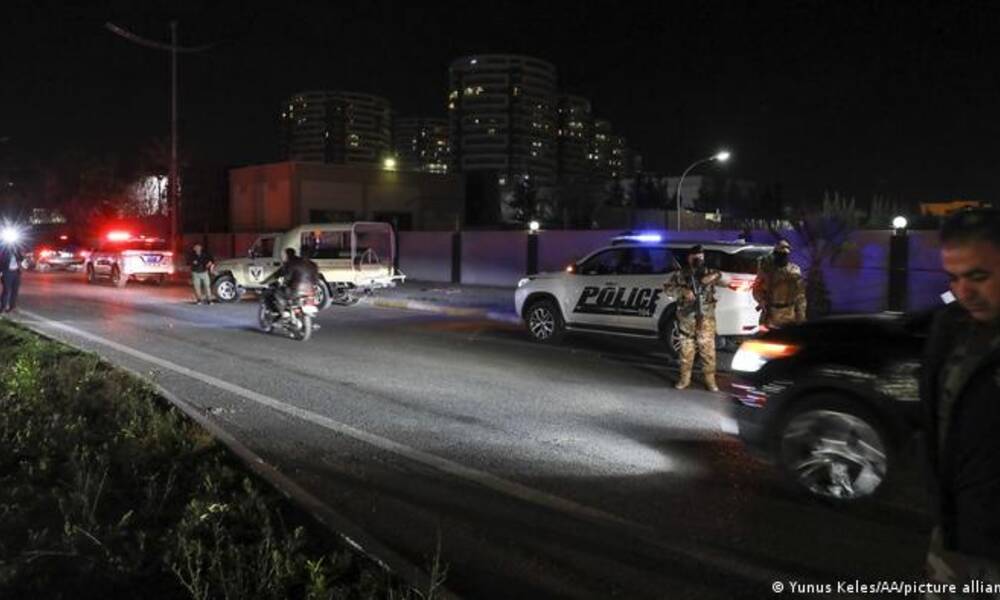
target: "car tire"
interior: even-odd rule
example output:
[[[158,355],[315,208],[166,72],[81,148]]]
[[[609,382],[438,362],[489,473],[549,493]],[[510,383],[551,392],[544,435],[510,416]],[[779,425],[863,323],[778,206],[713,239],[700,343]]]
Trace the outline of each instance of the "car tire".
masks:
[[[224,275],[217,278],[212,284],[212,292],[215,298],[222,302],[230,303],[239,301],[242,296],[240,289],[233,277],[229,275]]]
[[[86,268],[86,280],[88,284],[95,284],[97,279],[95,271],[93,265],[88,265]]]
[[[816,499],[837,504],[846,504],[868,499],[885,489],[896,468],[896,448],[884,425],[874,412],[849,397],[832,393],[823,393],[810,398],[803,398],[781,418],[774,436],[774,453],[785,481],[796,490]]]
[[[324,310],[330,306],[331,302],[331,298],[328,285],[324,280],[320,279],[314,287],[315,302],[318,310]]]
[[[669,312],[662,317],[659,329],[661,342],[669,357],[675,359],[680,356],[680,333],[679,324],[675,314],[672,308],[668,308]]]
[[[122,273],[118,266],[112,267],[111,279],[115,286],[119,288],[123,288],[127,285],[128,277]]]
[[[524,321],[530,337],[537,342],[547,344],[555,344],[560,342],[565,334],[565,323],[559,307],[553,299],[542,299],[532,302],[524,311]]]

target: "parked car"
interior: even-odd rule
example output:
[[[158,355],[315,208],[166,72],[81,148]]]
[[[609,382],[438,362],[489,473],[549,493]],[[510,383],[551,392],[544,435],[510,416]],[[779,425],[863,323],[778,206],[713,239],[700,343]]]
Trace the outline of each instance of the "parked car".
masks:
[[[701,243],[705,252],[707,265],[722,270],[722,286],[717,291],[716,320],[721,341],[748,336],[758,331],[759,314],[751,290],[759,259],[771,251],[771,247],[737,242],[685,241],[663,242],[658,234],[627,234],[613,238],[611,245],[597,250],[571,265],[564,272],[544,273],[522,278],[515,293],[515,311],[524,320],[529,335],[537,342],[550,343],[559,341],[567,330],[607,335],[628,336],[663,340],[669,353],[675,354],[679,351],[680,335],[674,315],[674,299],[664,295],[662,286],[669,273],[678,268],[693,245]]]
[[[731,411],[722,428],[738,435],[752,449],[774,463],[792,486],[815,497],[844,503],[870,497],[891,482],[901,462],[906,459],[921,421],[918,393],[918,375],[922,350],[932,316],[930,312],[917,315],[886,314],[829,318],[771,331],[743,343],[731,361],[734,376]]]
[[[216,298],[226,302],[236,302],[248,291],[259,292],[265,288],[264,281],[281,266],[286,248],[294,248],[298,254],[314,261],[319,268],[321,280],[316,287],[316,304],[322,308],[332,303],[350,304],[358,300],[357,294],[380,288],[393,286],[405,278],[394,266],[396,249],[394,233],[390,224],[374,222],[304,224],[284,233],[268,234],[258,237],[249,250],[246,258],[217,261],[213,283],[213,292]]]
[[[119,287],[125,287],[129,280],[151,281],[162,284],[168,276],[174,273],[173,253],[169,250],[166,240],[157,237],[135,236],[129,233],[113,231],[107,234],[98,247],[86,258],[85,269],[88,283],[95,283],[104,277]]]

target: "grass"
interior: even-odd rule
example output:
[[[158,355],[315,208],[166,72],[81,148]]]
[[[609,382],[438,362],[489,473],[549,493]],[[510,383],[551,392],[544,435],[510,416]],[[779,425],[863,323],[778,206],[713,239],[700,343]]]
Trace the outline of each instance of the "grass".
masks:
[[[372,598],[429,599],[437,595],[443,570],[435,559],[430,590],[414,591],[330,533],[245,469],[226,449],[155,393],[147,383],[100,360],[7,322],[0,322],[0,598],[99,599],[140,596],[145,600],[188,598],[199,600]]]

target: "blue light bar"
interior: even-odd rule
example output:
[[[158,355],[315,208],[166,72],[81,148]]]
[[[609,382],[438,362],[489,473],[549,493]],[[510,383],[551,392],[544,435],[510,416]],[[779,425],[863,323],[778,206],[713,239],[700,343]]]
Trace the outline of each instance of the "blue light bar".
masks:
[[[622,237],[639,242],[650,243],[657,243],[661,242],[663,238],[660,234],[656,233],[640,233]]]

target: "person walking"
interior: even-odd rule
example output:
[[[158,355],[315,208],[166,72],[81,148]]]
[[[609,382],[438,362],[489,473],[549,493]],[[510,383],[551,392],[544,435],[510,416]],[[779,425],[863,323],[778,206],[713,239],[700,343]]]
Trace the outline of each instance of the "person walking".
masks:
[[[791,245],[787,240],[780,240],[774,247],[771,255],[762,261],[752,287],[752,293],[761,313],[759,323],[766,328],[779,328],[786,325],[803,322],[806,317],[807,304],[804,280],[799,266],[790,261]]]
[[[680,371],[679,378],[674,387],[678,389],[686,389],[690,384],[696,352],[701,358],[705,387],[714,392],[719,390],[716,381],[716,349],[715,345],[716,327],[715,310],[716,304],[715,287],[720,284],[721,272],[705,267],[705,256],[702,246],[696,245],[690,249],[687,259],[687,265],[672,273],[664,285],[665,294],[676,299],[676,318],[680,335],[680,346],[679,353]]]
[[[206,251],[200,243],[195,243],[188,257],[188,264],[191,268],[192,282],[196,298],[196,304],[211,304],[213,300],[211,294],[211,273],[214,268],[214,259],[211,254]]]
[[[927,575],[934,582],[960,585],[975,581],[1000,588],[1000,211],[993,209],[963,211],[947,219],[940,232],[942,266],[956,300],[935,315],[924,356],[920,395],[924,410],[928,469],[933,513],[936,522],[927,553]],[[928,594],[927,598],[984,597],[977,594],[962,595]],[[1000,599],[1000,591],[986,596]]]

